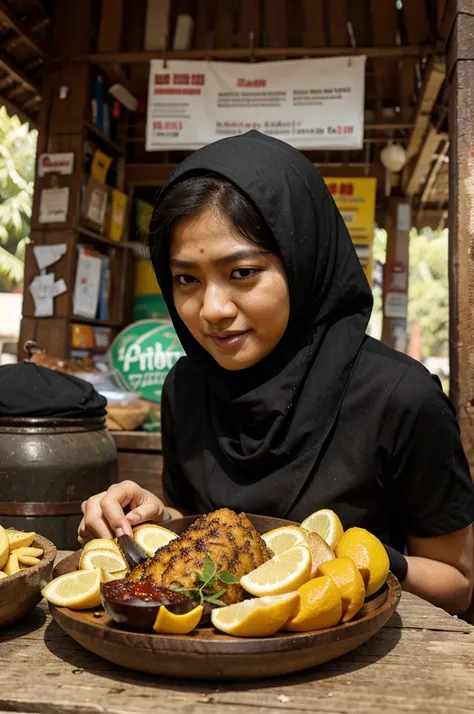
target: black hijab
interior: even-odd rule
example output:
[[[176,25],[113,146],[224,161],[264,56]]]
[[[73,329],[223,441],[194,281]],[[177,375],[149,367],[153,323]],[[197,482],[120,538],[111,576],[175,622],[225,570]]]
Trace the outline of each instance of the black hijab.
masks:
[[[178,463],[166,464],[168,470],[180,472],[195,482],[196,462],[203,471],[199,480],[200,502],[210,509],[228,505],[234,509],[285,517],[316,471],[318,460],[334,425],[364,338],[372,306],[372,295],[344,222],[318,170],[299,151],[276,139],[252,131],[246,134],[214,143],[194,153],[179,165],[158,198],[154,216],[158,219],[161,198],[177,183],[197,175],[210,174],[227,179],[256,207],[276,240],[286,270],[290,297],[290,320],[285,336],[271,354],[255,366],[239,371],[225,371],[194,339],[177,314],[173,300],[171,274],[167,265],[155,264],[155,271],[172,320],[187,356],[186,365],[178,364],[169,380],[190,382],[166,390],[177,441],[189,445],[183,452],[178,446],[167,451],[167,458],[177,459]],[[185,393],[192,389],[192,401],[176,397],[179,392]],[[192,458],[180,458],[179,453],[192,454]]]

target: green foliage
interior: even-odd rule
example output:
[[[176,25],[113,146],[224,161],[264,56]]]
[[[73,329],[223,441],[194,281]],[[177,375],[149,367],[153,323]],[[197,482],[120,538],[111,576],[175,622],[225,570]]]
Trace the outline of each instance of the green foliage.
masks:
[[[197,587],[189,589],[176,587],[175,590],[184,594],[192,599],[201,603],[206,602],[220,606],[226,605],[220,599],[227,591],[227,587],[215,592],[208,594],[205,592],[215,588],[218,580],[223,584],[228,585],[238,583],[239,579],[226,571],[217,572],[216,566],[212,558],[207,554],[202,572],[197,574]]]
[[[410,234],[408,320],[419,322],[422,336],[422,356],[447,356],[449,348],[449,298],[448,275],[448,230],[434,232],[429,230],[419,233],[413,228]],[[384,230],[376,230],[374,238],[374,258],[385,264],[387,235]],[[382,295],[374,295],[374,311],[381,314],[382,306]]]
[[[22,283],[25,249],[26,245],[29,240],[29,233],[34,185],[34,178],[37,134],[36,130],[31,131],[28,124],[23,124],[16,116],[10,117],[7,113],[5,107],[0,107],[0,290],[7,290],[14,285]]]
[[[409,320],[416,320],[421,327],[423,350],[423,356],[448,356],[449,326],[448,250],[448,230],[435,232],[419,233],[412,231],[410,238],[410,260],[408,316]]]

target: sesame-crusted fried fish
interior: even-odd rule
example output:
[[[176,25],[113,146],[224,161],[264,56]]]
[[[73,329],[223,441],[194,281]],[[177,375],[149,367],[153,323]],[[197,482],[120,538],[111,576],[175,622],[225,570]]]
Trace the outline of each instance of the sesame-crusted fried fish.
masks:
[[[274,556],[244,513],[239,515],[229,509],[223,508],[200,518],[180,536],[158,550],[154,557],[142,563],[131,572],[128,578],[136,582],[145,577],[150,577],[155,584],[167,587],[193,588],[199,585],[198,576],[202,573],[207,555],[211,557],[216,567],[217,572],[226,571],[239,579]],[[218,581],[213,589],[206,591],[207,595],[227,587],[226,593],[220,599],[227,604],[241,601],[245,593],[239,584],[224,585]]]

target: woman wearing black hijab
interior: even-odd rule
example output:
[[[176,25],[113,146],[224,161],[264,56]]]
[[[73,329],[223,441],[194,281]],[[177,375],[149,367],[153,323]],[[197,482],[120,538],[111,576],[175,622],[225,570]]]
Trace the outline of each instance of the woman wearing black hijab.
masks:
[[[298,151],[278,140],[252,132],[204,147],[181,163],[157,198],[150,234],[151,258],[173,322],[187,355],[169,372],[162,395],[162,425],[165,499],[171,508],[133,482],[119,484],[83,503],[84,518],[79,531],[80,541],[132,531],[130,526],[146,520],[164,521],[185,512],[208,512],[221,507],[301,521],[319,508],[333,508],[346,528],[356,525],[369,529],[385,543],[393,569],[408,590],[454,613],[466,610],[472,592],[474,492],[452,405],[423,366],[365,335],[373,298],[341,216],[317,169]]]

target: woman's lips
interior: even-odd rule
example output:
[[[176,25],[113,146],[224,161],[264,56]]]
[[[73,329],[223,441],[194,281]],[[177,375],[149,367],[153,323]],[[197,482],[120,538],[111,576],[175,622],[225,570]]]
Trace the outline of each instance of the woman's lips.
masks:
[[[250,333],[250,330],[248,330],[243,332],[220,336],[216,334],[210,334],[209,336],[217,347],[221,349],[234,349],[240,347]]]

